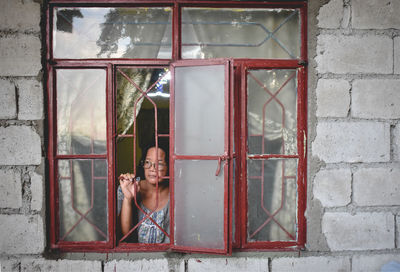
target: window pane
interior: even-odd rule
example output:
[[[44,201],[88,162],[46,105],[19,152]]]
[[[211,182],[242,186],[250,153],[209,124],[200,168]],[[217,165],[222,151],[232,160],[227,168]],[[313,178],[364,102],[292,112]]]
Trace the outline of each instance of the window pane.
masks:
[[[107,220],[108,215],[107,212],[107,161],[101,159],[93,160],[62,160],[58,161],[59,203],[60,235],[60,240],[69,241],[104,241],[108,240],[107,229],[108,229]]]
[[[299,57],[300,51],[300,34],[299,11],[291,9],[281,9],[277,10],[267,9],[248,9],[184,8],[182,16],[182,54],[183,58],[216,58],[220,57],[251,58],[294,59]]]
[[[54,8],[54,15],[53,48],[53,54],[55,58],[171,58],[171,15],[172,13],[170,8]]]
[[[297,212],[297,159],[273,160],[255,160],[247,159],[248,167],[248,234],[247,241],[293,241],[297,239],[296,229],[297,221],[296,210]]]
[[[248,127],[248,150],[249,154],[279,154],[290,155],[297,154],[297,74],[296,70],[250,70],[247,77],[248,87],[248,105],[247,109]]]
[[[215,170],[218,162],[214,160],[195,160],[191,161],[181,160],[175,160],[175,179],[174,183],[175,205],[175,239],[174,244],[180,246],[185,246],[220,249],[224,249],[224,174],[222,170],[220,176],[215,176]]]
[[[106,71],[98,69],[96,70],[82,69],[70,70],[57,70],[57,150],[58,154],[106,154]]]
[[[185,67],[177,67],[175,70],[175,153],[181,155],[220,155],[224,153],[224,115],[225,110],[224,106],[225,80],[225,65],[211,65],[209,66]]]
[[[170,73],[168,69],[160,68],[117,68],[117,96],[116,100],[117,118],[117,132],[118,136],[117,145],[117,176],[122,173],[134,173],[134,169],[138,166],[144,149],[150,145],[154,145],[156,134],[155,124],[157,124],[157,134],[159,146],[164,149],[168,149],[169,137],[169,112],[170,90]],[[134,137],[134,124],[136,124],[136,137]],[[136,154],[134,154],[134,145],[136,145]],[[134,165],[134,156],[136,156],[136,165]],[[147,97],[143,96],[146,92]]]

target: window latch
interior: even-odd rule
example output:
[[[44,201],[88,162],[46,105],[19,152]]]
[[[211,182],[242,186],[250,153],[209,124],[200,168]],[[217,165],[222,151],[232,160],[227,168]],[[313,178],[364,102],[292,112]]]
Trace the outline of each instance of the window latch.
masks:
[[[215,176],[219,176],[221,169],[221,165],[222,161],[225,161],[229,159],[230,158],[228,154],[227,153],[226,151],[224,154],[225,155],[219,156],[218,161],[218,166],[216,171]]]

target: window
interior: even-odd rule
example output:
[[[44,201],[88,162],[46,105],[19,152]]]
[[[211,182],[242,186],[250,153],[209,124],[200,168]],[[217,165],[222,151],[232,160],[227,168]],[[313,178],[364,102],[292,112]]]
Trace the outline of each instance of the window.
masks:
[[[306,163],[306,80],[307,76],[306,21],[306,1],[194,1],[174,0],[152,1],[118,0],[77,1],[51,0],[47,6],[47,54],[49,139],[48,154],[50,184],[50,241],[52,248],[67,251],[93,251],[108,252],[173,250],[187,252],[204,252],[228,254],[234,250],[297,249],[305,246]],[[155,207],[147,209],[138,197],[131,201],[136,220],[126,233],[120,225],[121,203],[118,176],[123,173],[132,173],[136,178],[154,167],[156,179],[163,179],[169,190],[168,203],[160,210],[161,199],[157,198]],[[148,243],[140,242],[139,228],[146,222],[153,225],[161,239]],[[146,148],[153,145],[165,150],[165,161],[146,161]],[[160,224],[154,216],[161,210],[168,220],[167,224]],[[161,194],[160,184],[156,181],[156,195]]]

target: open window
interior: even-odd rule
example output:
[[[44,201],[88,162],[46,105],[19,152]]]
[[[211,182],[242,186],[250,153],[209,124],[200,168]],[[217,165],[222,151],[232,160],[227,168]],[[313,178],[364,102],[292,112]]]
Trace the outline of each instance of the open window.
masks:
[[[306,1],[261,2],[257,1],[187,1],[175,0],[159,1],[87,1],[50,0],[47,4],[47,55],[49,136],[48,153],[50,183],[50,241],[52,248],[67,251],[101,251],[106,252],[157,251],[204,252],[227,255],[234,250],[300,249],[305,245],[305,234],[307,109],[306,86],[307,71],[306,28]],[[168,182],[169,202],[164,206],[168,224],[159,224],[154,216],[160,209],[159,202],[154,209],[145,209],[138,198],[131,205],[137,211],[136,220],[127,232],[122,233],[119,218],[121,208],[118,176],[128,172],[144,180],[144,168],[156,170],[158,179]],[[144,222],[149,222],[163,238],[150,243],[139,242],[137,231]],[[151,145],[165,150],[166,160],[161,162],[146,161],[146,149]],[[169,169],[164,172],[157,171],[160,166]]]
[[[180,250],[226,253],[228,249],[229,187],[229,174],[227,162],[230,158],[229,141],[229,106],[230,88],[229,73],[230,69],[228,60],[219,61],[203,61],[190,64],[185,62],[173,64],[173,100],[172,105],[174,109],[172,117],[173,131],[172,142],[173,158],[172,162],[174,182],[172,191],[174,196],[172,204],[173,210],[173,248]]]

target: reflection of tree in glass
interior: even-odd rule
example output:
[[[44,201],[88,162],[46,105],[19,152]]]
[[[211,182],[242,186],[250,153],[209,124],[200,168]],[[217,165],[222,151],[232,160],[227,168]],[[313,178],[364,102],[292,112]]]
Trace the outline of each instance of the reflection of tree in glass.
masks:
[[[133,9],[121,8],[111,9],[105,16],[105,22],[101,24],[101,34],[96,43],[97,46],[100,47],[100,52],[96,55],[99,57],[105,57],[109,58],[120,50],[125,50],[117,57],[142,58],[156,58],[160,50],[161,45],[165,43],[162,41],[167,27],[170,14],[170,11],[162,8],[137,8]],[[169,33],[167,39],[171,39]]]
[[[57,11],[57,16],[56,29],[59,31],[67,32],[72,34],[74,16],[75,17],[80,18],[84,17],[80,11],[81,10],[71,9],[63,9],[65,10],[61,10]]]

